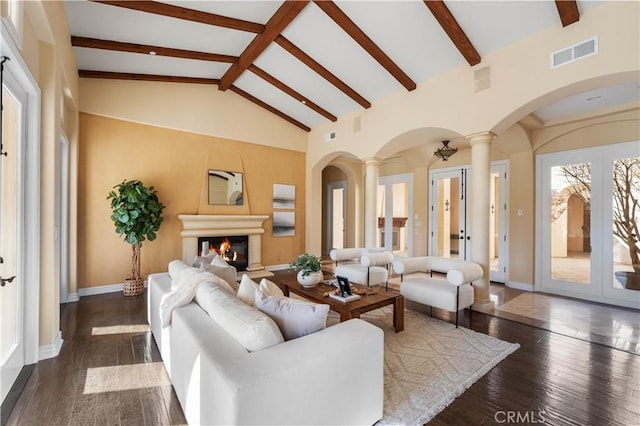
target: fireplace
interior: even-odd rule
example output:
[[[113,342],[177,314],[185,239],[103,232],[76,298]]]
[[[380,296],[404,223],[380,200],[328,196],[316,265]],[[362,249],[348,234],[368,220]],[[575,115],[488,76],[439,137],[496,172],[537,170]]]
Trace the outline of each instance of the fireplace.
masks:
[[[214,252],[218,253],[227,263],[235,267],[239,272],[247,270],[248,264],[248,235],[242,236],[224,236],[198,237],[197,247],[202,255]]]
[[[182,259],[186,264],[191,264],[194,258],[201,253],[202,242],[201,237],[205,240],[213,240],[213,237],[228,237],[243,236],[247,237],[247,259],[245,268],[252,278],[265,277],[273,275],[267,271],[261,262],[262,247],[261,236],[264,232],[263,222],[270,217],[266,215],[178,215],[178,219],[182,222],[183,228],[180,234],[182,238]]]

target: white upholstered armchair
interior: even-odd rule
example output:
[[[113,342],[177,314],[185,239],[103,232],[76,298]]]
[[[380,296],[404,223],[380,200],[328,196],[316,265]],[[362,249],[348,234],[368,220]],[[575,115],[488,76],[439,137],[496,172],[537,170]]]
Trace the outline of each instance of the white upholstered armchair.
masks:
[[[344,248],[331,250],[330,257],[335,263],[335,275],[348,278],[350,282],[353,282],[369,286],[384,284],[387,290],[389,271],[389,267],[393,260],[393,254],[381,248]]]

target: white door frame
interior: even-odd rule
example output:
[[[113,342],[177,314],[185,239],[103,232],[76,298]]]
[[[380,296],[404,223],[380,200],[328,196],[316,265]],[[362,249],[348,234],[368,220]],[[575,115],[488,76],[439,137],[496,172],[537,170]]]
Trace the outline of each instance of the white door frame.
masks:
[[[60,174],[58,177],[58,189],[60,196],[58,208],[59,224],[59,229],[57,230],[59,245],[60,271],[60,303],[67,303],[69,294],[68,290],[69,274],[69,172],[69,154],[70,152],[68,139],[63,132],[60,137]]]
[[[9,67],[16,81],[27,94],[27,110],[26,137],[22,144],[18,172],[20,188],[18,224],[19,234],[23,236],[20,241],[18,272],[21,276],[25,294],[24,323],[25,364],[35,364],[39,359],[40,267],[40,142],[41,92],[36,81],[22,57],[10,34],[6,20],[2,19],[0,23],[0,55],[9,57],[11,65],[5,64],[5,73]]]

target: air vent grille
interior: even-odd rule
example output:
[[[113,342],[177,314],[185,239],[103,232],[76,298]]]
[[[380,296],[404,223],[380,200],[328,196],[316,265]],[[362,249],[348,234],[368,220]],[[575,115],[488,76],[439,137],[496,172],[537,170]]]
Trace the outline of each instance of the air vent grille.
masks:
[[[325,142],[329,142],[335,140],[336,138],[336,133],[337,132],[333,131],[325,134],[324,140]]]
[[[577,44],[555,52],[551,54],[551,68],[555,68],[598,53],[598,38],[597,36]]]

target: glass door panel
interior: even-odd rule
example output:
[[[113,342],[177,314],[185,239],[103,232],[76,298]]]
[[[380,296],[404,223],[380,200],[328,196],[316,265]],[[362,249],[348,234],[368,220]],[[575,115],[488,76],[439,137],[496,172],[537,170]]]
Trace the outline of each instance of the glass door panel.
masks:
[[[551,279],[581,284],[589,284],[591,280],[591,248],[590,235],[591,213],[591,163],[575,163],[551,167],[551,199],[550,224],[548,237],[551,243]]]
[[[605,188],[606,193],[611,195],[607,201],[605,216],[610,223],[611,234],[606,236],[611,240],[606,242],[610,258],[610,267],[608,274],[611,280],[605,280],[604,294],[609,297],[631,301],[639,301],[640,295],[640,157],[634,156],[625,157],[632,152],[610,152],[614,158],[609,158],[605,167],[611,167],[604,172],[608,178]]]
[[[507,263],[506,259],[507,251],[506,202],[506,164],[497,164],[492,167],[491,175],[490,188],[491,203],[490,206],[490,250],[489,254],[490,276],[490,281],[506,283],[506,271]]]
[[[432,175],[432,198],[431,209],[432,213],[431,224],[432,233],[431,255],[435,256],[464,259],[466,251],[466,222],[465,218],[466,204],[463,192],[463,174],[462,170],[445,172],[437,172]]]

